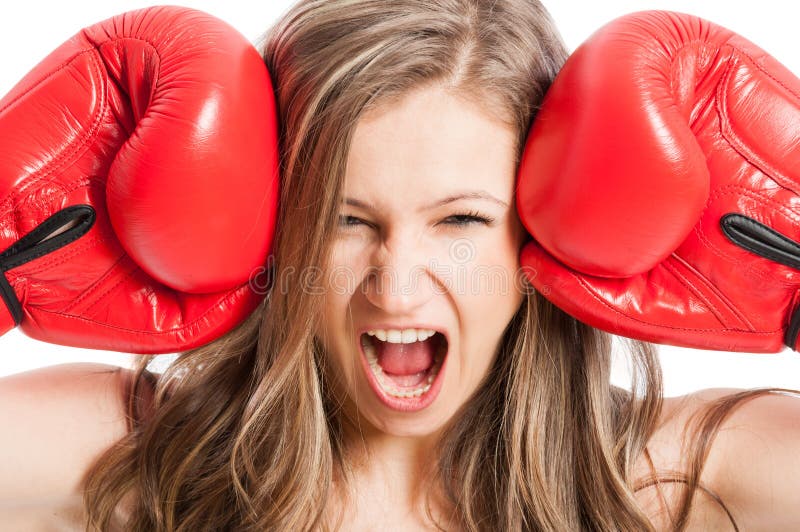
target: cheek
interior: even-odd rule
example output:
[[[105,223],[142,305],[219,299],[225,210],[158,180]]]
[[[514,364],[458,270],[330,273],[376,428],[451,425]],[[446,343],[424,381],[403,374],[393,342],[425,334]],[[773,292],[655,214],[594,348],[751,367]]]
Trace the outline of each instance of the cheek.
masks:
[[[364,246],[360,239],[351,237],[340,237],[333,246],[330,259],[330,270],[322,274],[322,287],[325,292],[325,304],[326,312],[335,313],[334,319],[340,319],[344,316],[348,306],[363,279],[363,274],[366,268],[368,254],[364,251]]]
[[[520,286],[521,282],[517,277],[519,271],[518,244],[501,247],[493,246],[492,251],[480,255],[469,275],[475,280],[469,292],[458,297],[462,298],[459,304],[464,312],[464,366],[461,371],[474,387],[485,378],[490,371],[499,350],[505,330],[524,300],[525,294]]]
[[[523,296],[520,279],[521,270],[519,258],[520,241],[517,233],[508,238],[488,241],[479,245],[475,258],[466,265],[465,275],[469,289],[466,295],[476,297],[494,303],[493,306],[504,306],[516,308],[519,304]]]
[[[467,274],[469,289],[460,295],[460,305],[464,313],[465,333],[470,346],[468,350],[481,360],[473,360],[471,365],[477,371],[476,378],[488,371],[501,340],[504,331],[524,300],[525,296],[519,261],[519,241],[509,239],[503,242],[495,241],[480,249]]]
[[[344,338],[342,337],[347,326],[346,321],[348,315],[348,305],[349,297],[342,294],[341,290],[331,286],[325,285],[325,294],[322,303],[320,322],[320,328],[317,332],[317,336],[328,360],[335,366],[341,366],[342,351]]]
[[[353,365],[351,360],[347,360],[347,350],[343,343],[340,332],[344,326],[343,324],[338,322],[330,302],[326,302],[324,313],[325,319],[323,329],[318,336],[324,361],[325,371],[328,377],[332,377],[338,388],[351,380],[350,372],[349,368]]]
[[[338,241],[333,248],[331,258],[331,270],[324,275],[326,293],[333,292],[332,299],[333,305],[345,305],[350,301],[364,279],[365,273],[369,271],[370,251],[368,246],[363,239],[355,238],[345,238]]]

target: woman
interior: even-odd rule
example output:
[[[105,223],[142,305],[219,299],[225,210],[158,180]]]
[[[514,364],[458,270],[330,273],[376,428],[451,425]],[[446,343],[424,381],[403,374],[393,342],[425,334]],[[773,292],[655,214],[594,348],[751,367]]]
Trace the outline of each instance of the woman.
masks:
[[[81,417],[68,423],[80,435],[64,449],[84,448],[83,454],[59,453],[66,478],[81,478],[68,492],[82,495],[91,529],[168,530],[631,530],[779,526],[800,521],[782,495],[792,488],[775,480],[756,442],[776,435],[791,448],[791,418],[800,412],[795,400],[761,391],[711,390],[678,400],[662,399],[660,368],[652,345],[631,340],[635,394],[610,385],[610,335],[576,321],[535,292],[520,274],[518,254],[527,237],[513,206],[515,171],[531,120],[567,53],[547,12],[536,0],[351,1],[309,0],[297,3],[264,37],[262,54],[275,80],[282,127],[282,192],[271,289],[265,302],[241,326],[212,344],[184,353],[157,378],[146,370],[147,357],[133,373],[92,372],[80,367],[45,371],[5,388],[35,395],[38,409],[60,399]],[[109,398],[119,384],[127,409],[124,417]],[[749,487],[736,482],[737,469],[748,475]],[[770,515],[759,506],[768,500],[774,505]],[[754,496],[772,487],[771,499]]]

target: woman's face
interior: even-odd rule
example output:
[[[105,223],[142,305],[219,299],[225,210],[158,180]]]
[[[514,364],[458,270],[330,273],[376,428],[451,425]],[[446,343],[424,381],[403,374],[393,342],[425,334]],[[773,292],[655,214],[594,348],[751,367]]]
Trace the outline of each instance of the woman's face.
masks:
[[[515,130],[483,113],[479,108],[440,89],[424,89],[411,93],[397,103],[366,115],[358,122],[348,159],[338,231],[333,250],[332,270],[328,273],[321,340],[329,366],[336,378],[336,392],[343,395],[345,409],[381,432],[401,436],[427,436],[440,429],[470,397],[490,370],[500,345],[502,333],[524,298],[517,255],[526,235],[514,208],[515,162]],[[440,331],[428,339],[392,332],[417,328]],[[388,336],[370,336],[367,331],[385,330]],[[373,347],[362,348],[362,337]],[[446,346],[438,342],[446,336]]]

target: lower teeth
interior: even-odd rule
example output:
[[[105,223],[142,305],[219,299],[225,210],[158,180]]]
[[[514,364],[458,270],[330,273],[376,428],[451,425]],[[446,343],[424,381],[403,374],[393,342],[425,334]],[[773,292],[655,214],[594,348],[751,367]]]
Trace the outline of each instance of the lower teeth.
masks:
[[[401,390],[396,387],[386,376],[378,363],[375,349],[370,340],[365,337],[362,340],[362,346],[366,355],[367,360],[371,369],[383,391],[392,396],[404,398],[421,396],[429,390],[441,367],[441,357],[443,349],[434,357],[434,362],[433,366],[429,371],[430,373],[426,380],[417,388]],[[444,347],[444,343],[442,343],[442,348]]]

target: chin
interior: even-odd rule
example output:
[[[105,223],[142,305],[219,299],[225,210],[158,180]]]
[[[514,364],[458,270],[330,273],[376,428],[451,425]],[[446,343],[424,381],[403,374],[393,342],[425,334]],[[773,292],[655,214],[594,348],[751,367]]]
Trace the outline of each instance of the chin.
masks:
[[[393,420],[385,419],[373,421],[371,418],[370,423],[374,426],[376,430],[384,434],[397,437],[418,438],[425,438],[434,436],[440,433],[448,419],[440,419],[428,421],[422,420]],[[362,419],[366,416],[362,415]]]
[[[366,421],[377,431],[384,434],[399,437],[408,437],[421,438],[430,437],[440,433],[453,417],[461,405],[455,405],[444,403],[438,403],[433,407],[425,410],[412,413],[400,412],[387,408],[379,402],[367,403],[364,398],[360,398],[362,407],[359,411],[359,418],[362,424]]]

